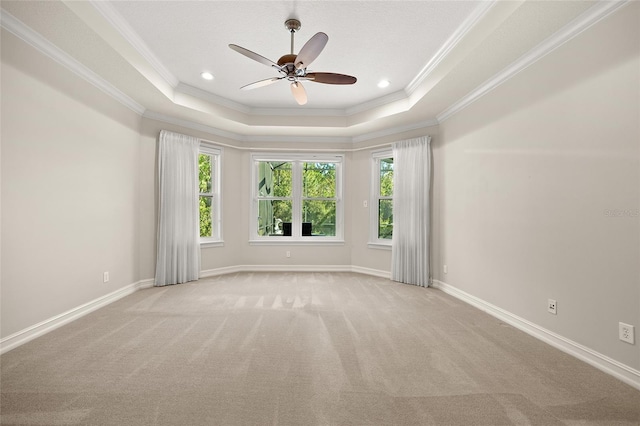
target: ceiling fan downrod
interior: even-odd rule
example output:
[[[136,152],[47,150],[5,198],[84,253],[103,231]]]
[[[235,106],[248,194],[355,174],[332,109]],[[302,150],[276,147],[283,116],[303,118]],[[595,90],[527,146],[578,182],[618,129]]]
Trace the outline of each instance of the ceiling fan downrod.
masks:
[[[286,28],[290,31],[291,35],[290,52],[292,56],[294,53],[294,36],[295,32],[301,28],[301,23],[299,20],[295,19],[289,19],[285,21],[285,28]]]

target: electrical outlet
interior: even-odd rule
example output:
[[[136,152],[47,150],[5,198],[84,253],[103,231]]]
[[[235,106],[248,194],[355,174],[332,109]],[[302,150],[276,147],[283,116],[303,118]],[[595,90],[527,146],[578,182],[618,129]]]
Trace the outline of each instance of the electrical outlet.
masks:
[[[619,338],[620,340],[631,344],[635,344],[634,333],[634,326],[620,322],[619,323]]]
[[[369,201],[365,200],[363,202],[363,207],[366,207],[364,208],[368,207],[368,202]]]
[[[289,258],[291,257],[291,253],[290,251],[286,251],[286,257]]]
[[[548,312],[555,315],[557,314],[557,304],[556,300],[550,299],[548,299],[548,303],[547,308]]]
[[[107,271],[103,273],[103,282],[105,283],[109,282],[109,272]]]
[[[443,265],[443,271],[446,275],[448,272],[448,267],[447,265]]]

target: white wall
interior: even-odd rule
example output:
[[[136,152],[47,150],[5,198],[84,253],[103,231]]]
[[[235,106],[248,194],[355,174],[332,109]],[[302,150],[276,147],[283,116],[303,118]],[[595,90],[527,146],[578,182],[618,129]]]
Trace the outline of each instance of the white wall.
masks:
[[[470,294],[636,369],[640,369],[640,345],[633,346],[618,340],[618,321],[640,326],[640,278],[639,157],[640,79],[638,6],[636,2],[569,42],[453,117],[440,125],[441,139],[436,149],[436,178],[438,215],[439,261],[437,278]],[[558,316],[547,314],[547,298],[557,299]],[[628,211],[620,217],[607,217],[607,210]],[[443,263],[448,265],[448,275],[442,272]]]
[[[1,334],[4,337],[138,281],[137,212],[139,140],[139,116],[7,33],[2,32],[2,87],[1,172],[2,211]],[[103,283],[103,271],[110,271],[110,283]]]

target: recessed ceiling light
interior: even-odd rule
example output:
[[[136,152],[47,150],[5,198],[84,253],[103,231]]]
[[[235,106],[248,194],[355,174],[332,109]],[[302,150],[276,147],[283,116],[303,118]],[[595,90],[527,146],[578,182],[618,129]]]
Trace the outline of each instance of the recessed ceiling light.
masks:
[[[390,84],[391,83],[387,80],[382,80],[376,85],[380,88],[385,88],[389,86]]]
[[[201,75],[202,78],[206,80],[213,80],[214,78],[214,76],[209,72],[202,72]]]

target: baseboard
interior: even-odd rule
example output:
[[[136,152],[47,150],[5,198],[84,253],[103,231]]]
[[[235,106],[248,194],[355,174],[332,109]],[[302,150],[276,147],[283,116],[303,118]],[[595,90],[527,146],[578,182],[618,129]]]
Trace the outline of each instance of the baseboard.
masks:
[[[155,280],[153,279],[146,279],[138,282],[137,285],[136,290],[145,289],[153,287],[154,285]]]
[[[496,318],[554,347],[579,359],[606,373],[611,375],[633,387],[640,390],[640,371],[630,367],[600,353],[564,337],[476,297],[444,282],[437,280],[433,280],[433,287],[438,289],[489,314]]]
[[[246,272],[352,272],[359,273],[386,278],[389,278],[390,272],[350,265],[284,265],[239,265],[206,270],[201,271],[200,278],[204,278],[222,275],[231,273]]]
[[[4,338],[0,339],[0,354],[4,353],[56,329],[77,319],[133,293],[139,289],[151,287],[153,284],[153,280],[142,280],[119,289],[115,291],[41,322],[8,336]]]
[[[237,266],[232,266],[228,267],[224,267],[206,270],[202,270],[200,273],[200,279],[205,278],[222,275],[234,273],[241,272],[241,269]]]
[[[356,266],[351,266],[351,272],[364,274],[378,277],[383,278],[390,279],[391,275],[391,271],[385,271],[368,268],[364,267]]]
[[[58,328],[70,322],[139,290],[153,287],[155,279],[145,279],[129,285],[106,295],[39,323],[1,339],[0,340],[0,354],[4,353]],[[388,272],[348,265],[238,265],[200,271],[200,278],[204,278],[239,272],[356,272],[386,278],[390,277]]]
[[[154,279],[145,279],[129,285],[94,300],[8,336],[0,340],[0,354],[4,353],[58,328],[70,322],[118,300],[141,289],[154,287]],[[355,272],[389,279],[390,272],[349,265],[237,265],[201,271],[200,278],[205,278],[239,272]]]

